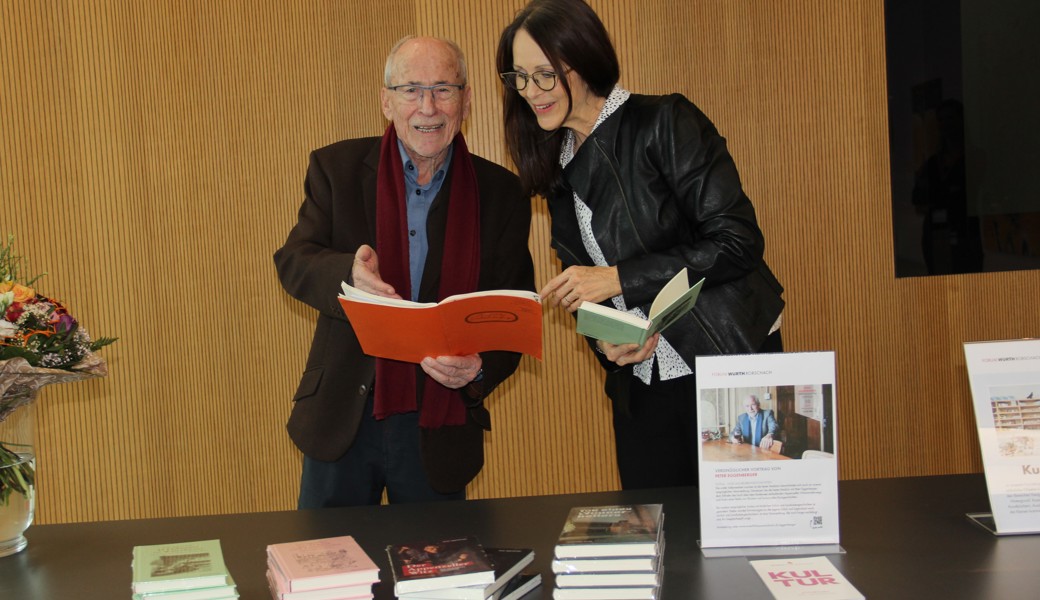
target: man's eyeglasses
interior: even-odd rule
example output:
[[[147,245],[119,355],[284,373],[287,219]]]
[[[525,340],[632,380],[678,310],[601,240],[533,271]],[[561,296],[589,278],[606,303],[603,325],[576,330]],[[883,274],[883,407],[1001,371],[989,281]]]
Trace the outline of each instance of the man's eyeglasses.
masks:
[[[525,90],[528,84],[529,80],[533,80],[536,86],[543,91],[549,92],[555,88],[557,81],[557,73],[545,70],[535,71],[529,75],[525,73],[517,72],[510,72],[500,73],[500,77],[505,85],[510,88],[517,91],[521,91]]]
[[[411,103],[421,102],[425,92],[429,91],[434,102],[439,103],[448,103],[456,100],[465,86],[464,84],[439,84],[427,86],[412,84],[404,84],[393,86],[387,86],[388,89],[398,94],[403,101]]]

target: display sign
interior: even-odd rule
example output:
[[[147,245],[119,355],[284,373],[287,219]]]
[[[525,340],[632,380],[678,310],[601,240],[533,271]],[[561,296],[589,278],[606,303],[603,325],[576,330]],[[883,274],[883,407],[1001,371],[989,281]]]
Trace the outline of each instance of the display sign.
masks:
[[[968,514],[976,522],[997,534],[1040,533],[1040,339],[964,343],[964,348],[985,474],[992,513]]]
[[[735,547],[792,546],[839,543],[837,480],[837,432],[835,416],[835,369],[833,352],[815,352],[697,357],[698,417],[701,433],[698,450],[700,473],[701,549]]]

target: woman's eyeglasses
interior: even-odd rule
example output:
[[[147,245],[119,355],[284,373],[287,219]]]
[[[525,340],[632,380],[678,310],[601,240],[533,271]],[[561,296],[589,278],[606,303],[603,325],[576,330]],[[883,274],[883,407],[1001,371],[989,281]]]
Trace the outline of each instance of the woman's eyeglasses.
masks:
[[[518,72],[510,72],[500,73],[500,77],[505,85],[510,88],[517,91],[521,91],[525,90],[528,84],[529,80],[533,80],[536,86],[543,91],[549,92],[555,88],[557,81],[557,73],[545,70],[539,70],[529,74]]]

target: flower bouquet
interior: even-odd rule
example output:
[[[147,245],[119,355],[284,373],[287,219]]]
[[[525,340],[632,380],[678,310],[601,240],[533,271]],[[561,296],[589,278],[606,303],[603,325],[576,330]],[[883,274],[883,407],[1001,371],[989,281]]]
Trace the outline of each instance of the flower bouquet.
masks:
[[[47,384],[75,381],[107,374],[106,362],[94,352],[117,338],[100,338],[95,341],[59,301],[38,293],[33,286],[42,275],[30,277],[25,274],[26,260],[13,252],[13,236],[8,236],[6,243],[0,245],[0,424],[18,408],[31,402],[39,388]],[[29,494],[35,476],[33,463],[4,445],[4,440],[0,438],[0,506],[6,505],[12,493]]]

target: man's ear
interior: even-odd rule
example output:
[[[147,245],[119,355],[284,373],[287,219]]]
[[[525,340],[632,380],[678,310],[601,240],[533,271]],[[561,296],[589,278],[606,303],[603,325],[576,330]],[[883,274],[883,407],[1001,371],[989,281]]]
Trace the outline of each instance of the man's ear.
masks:
[[[393,121],[390,92],[387,88],[383,87],[380,90],[380,101],[383,113],[387,120]]]
[[[472,99],[472,88],[467,84],[463,91],[463,100],[462,119],[464,122],[468,118],[470,111]]]

